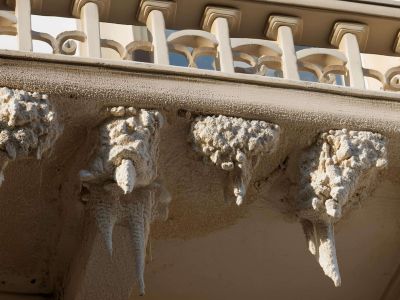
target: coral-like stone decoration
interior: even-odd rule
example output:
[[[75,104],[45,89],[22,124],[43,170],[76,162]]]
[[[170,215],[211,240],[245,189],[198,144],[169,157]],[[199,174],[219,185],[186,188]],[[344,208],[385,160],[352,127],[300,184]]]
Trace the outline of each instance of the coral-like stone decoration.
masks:
[[[264,121],[252,120],[246,120],[241,118],[229,117],[220,115],[218,116],[200,116],[196,118],[192,124],[191,133],[191,139],[193,143],[195,151],[209,158],[211,162],[225,170],[230,172],[233,176],[234,193],[237,205],[241,204],[245,196],[248,185],[251,179],[254,168],[258,165],[261,154],[270,153],[274,151],[278,142],[279,138],[280,129],[278,125],[268,123]]]
[[[144,273],[147,241],[150,233],[150,225],[156,219],[166,219],[168,214],[168,204],[170,200],[170,195],[158,179],[157,165],[160,129],[163,123],[163,116],[157,111],[141,109],[137,111],[131,107],[115,107],[109,110],[111,117],[100,128],[100,146],[92,163],[88,170],[82,170],[80,174],[83,184],[89,191],[90,200],[93,204],[95,218],[100,232],[105,242],[108,251],[112,256],[112,236],[114,225],[124,222],[128,224],[133,242],[136,264],[136,275],[141,295],[145,294]]]
[[[10,161],[21,158],[34,157],[41,159],[43,154],[52,147],[63,129],[58,122],[56,114],[46,95],[40,94],[35,92],[31,93],[20,90],[15,90],[7,88],[0,88],[0,186],[4,179],[4,171]]]
[[[339,221],[344,212],[352,207],[352,203],[358,203],[370,195],[379,180],[380,175],[387,165],[387,159],[386,140],[381,134],[363,131],[350,131],[344,130],[334,130],[321,134],[316,143],[303,155],[301,163],[301,188],[297,204],[298,214],[301,220],[310,251],[317,259],[325,274],[331,278],[336,286],[341,286],[341,281],[336,254],[334,235],[334,223]]]

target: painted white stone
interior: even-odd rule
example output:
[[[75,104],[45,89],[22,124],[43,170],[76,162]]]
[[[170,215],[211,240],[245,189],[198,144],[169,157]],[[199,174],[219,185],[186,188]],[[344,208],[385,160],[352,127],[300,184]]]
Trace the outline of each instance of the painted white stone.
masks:
[[[163,118],[160,112],[142,109],[126,108],[121,106],[109,109],[110,117],[100,128],[100,146],[88,170],[82,170],[80,174],[83,184],[88,188],[93,205],[94,215],[101,234],[104,240],[108,251],[112,256],[112,235],[114,226],[119,223],[127,223],[130,229],[135,255],[136,275],[141,295],[145,294],[144,273],[147,242],[150,232],[150,226],[154,219],[166,219],[168,212],[167,207],[171,197],[158,178],[157,165],[158,155],[159,135],[163,122]]]
[[[352,203],[358,203],[370,195],[388,163],[387,159],[386,140],[381,134],[364,131],[351,131],[344,130],[331,130],[320,135],[316,143],[303,155],[300,166],[301,188],[298,201],[297,213],[302,220],[302,224],[308,241],[310,252],[315,255],[325,274],[331,278],[336,286],[340,286],[341,282],[335,247],[334,232],[334,223],[339,221],[344,212],[352,207]]]
[[[252,120],[247,120],[239,118],[220,115],[218,116],[200,116],[195,119],[192,125],[191,132],[191,139],[193,143],[195,151],[209,158],[212,163],[234,174],[234,193],[238,206],[242,203],[245,196],[247,187],[251,179],[253,169],[258,165],[260,155],[274,152],[279,139],[280,129],[278,125],[268,123],[264,121]]]
[[[58,122],[56,114],[46,95],[5,88],[0,88],[0,186],[4,179],[4,171],[9,161],[22,158],[31,157],[35,157],[40,160],[43,154],[52,147],[63,129]]]

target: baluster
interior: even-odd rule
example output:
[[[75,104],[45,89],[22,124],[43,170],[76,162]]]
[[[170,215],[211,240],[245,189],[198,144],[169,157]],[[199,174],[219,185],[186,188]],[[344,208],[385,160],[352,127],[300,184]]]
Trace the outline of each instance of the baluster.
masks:
[[[75,0],[74,3],[72,13],[75,17],[80,18],[81,22],[81,30],[85,32],[86,36],[86,41],[81,44],[80,53],[82,56],[86,56],[90,57],[99,58],[101,57],[100,34],[100,15],[104,17],[109,13],[110,3],[111,0]]]
[[[303,25],[301,19],[296,17],[292,17],[276,15],[272,15],[269,19],[266,31],[266,37],[269,39],[276,40],[279,44],[282,51],[281,62],[283,77],[287,79],[296,80],[300,80],[298,69],[296,52],[294,44],[294,39],[300,39],[302,32]]]
[[[214,34],[218,42],[217,51],[217,61],[219,65],[218,68],[220,71],[228,73],[234,73],[234,67],[233,58],[230,40],[230,33],[236,31],[240,24],[241,17],[241,13],[239,10],[230,8],[213,7],[209,6],[210,7],[206,7],[203,17],[202,25],[203,29],[209,31]]]
[[[335,24],[331,39],[331,44],[341,50],[346,56],[348,61],[347,64],[347,70],[346,83],[351,87],[361,89],[365,89],[365,85],[362,62],[361,58],[360,49],[365,49],[368,37],[369,29],[367,25],[354,23],[348,23],[340,22]]]
[[[148,32],[147,27],[143,26],[132,26],[133,36],[133,41],[150,41]],[[142,51],[137,51],[133,53],[133,60],[139,61],[142,62],[151,62],[151,53]]]
[[[15,0],[15,13],[17,20],[17,33],[18,49],[21,51],[26,51],[31,52],[33,48],[32,46],[31,23],[31,5],[30,0]]]
[[[145,23],[148,29],[151,34],[153,47],[153,60],[155,64],[169,65],[169,55],[168,46],[166,38],[166,30],[165,21],[173,19],[175,13],[176,3],[167,1],[143,1],[140,6],[138,14],[138,20],[143,23]]]
[[[82,54],[86,56],[99,58],[101,57],[100,42],[99,14],[97,3],[89,2],[82,6],[80,14],[81,23],[82,29],[85,33],[87,37],[86,41],[83,44],[82,48],[83,52]]]

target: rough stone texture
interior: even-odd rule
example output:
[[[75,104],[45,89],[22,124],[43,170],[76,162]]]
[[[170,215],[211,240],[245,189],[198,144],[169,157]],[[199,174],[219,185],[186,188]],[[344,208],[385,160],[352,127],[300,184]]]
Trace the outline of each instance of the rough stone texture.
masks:
[[[279,138],[279,126],[262,121],[252,120],[245,120],[241,118],[229,117],[220,115],[218,116],[200,116],[195,119],[192,125],[191,132],[191,139],[194,145],[194,150],[209,158],[212,163],[233,174],[234,195],[238,206],[242,203],[254,169],[258,165],[260,155],[270,153],[274,151]]]
[[[81,179],[89,194],[83,195],[84,200],[93,202],[94,215],[100,232],[106,244],[108,251],[112,256],[112,235],[114,227],[117,223],[127,222],[130,230],[136,261],[136,274],[141,295],[145,294],[144,275],[145,260],[147,243],[150,232],[150,224],[157,219],[166,220],[168,213],[168,204],[170,200],[169,194],[157,178],[158,177],[157,166],[159,142],[159,131],[163,124],[163,116],[157,111],[146,110],[142,109],[138,111],[132,107],[114,107],[109,110],[111,117],[100,128],[100,146],[89,169],[81,171]]]
[[[333,224],[341,218],[343,211],[347,210],[355,203],[359,203],[370,195],[383,171],[387,166],[387,160],[386,139],[380,134],[364,131],[351,131],[344,130],[334,130],[321,134],[317,141],[303,156],[301,160],[300,183],[300,190],[297,205],[297,214],[301,219],[308,243],[310,252],[315,255],[326,275],[334,281],[335,286],[339,286],[341,282],[336,255]]]
[[[9,161],[21,158],[32,156],[39,160],[45,152],[51,148],[61,132],[61,127],[58,122],[56,114],[48,99],[47,95],[43,95],[36,92],[32,93],[21,90],[15,90],[4,87],[0,89],[0,187],[4,179],[4,171]]]
[[[151,183],[157,177],[157,168],[156,163],[158,155],[159,131],[163,123],[163,118],[159,112],[141,109],[137,113],[135,108],[114,107],[110,109],[110,113],[114,118],[107,122],[100,128],[101,142],[100,148],[88,171],[82,171],[81,176],[87,181],[105,182],[108,180],[115,180],[125,194],[132,191],[135,186],[145,186]]]

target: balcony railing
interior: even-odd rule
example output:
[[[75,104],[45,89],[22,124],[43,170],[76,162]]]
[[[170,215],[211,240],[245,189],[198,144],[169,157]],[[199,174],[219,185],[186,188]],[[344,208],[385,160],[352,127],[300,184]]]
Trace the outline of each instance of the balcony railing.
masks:
[[[319,83],[343,85],[359,89],[367,89],[366,78],[372,78],[378,80],[383,91],[400,91],[400,62],[383,71],[377,68],[368,68],[363,65],[363,52],[387,56],[396,56],[400,54],[400,9],[384,7],[374,12],[371,5],[332,0],[326,1],[326,6],[323,10],[320,4],[308,4],[314,1],[299,1],[295,6],[287,1],[228,1],[231,5],[226,7],[227,1],[214,1],[212,6],[200,1],[193,4],[196,14],[189,11],[191,1],[158,1],[148,0],[137,3],[135,8],[136,18],[132,23],[145,25],[150,33],[150,40],[135,40],[125,45],[115,40],[102,38],[100,30],[100,21],[114,20],[110,15],[113,5],[110,0],[76,0],[71,2],[71,15],[80,18],[81,29],[63,32],[55,37],[45,33],[33,31],[31,27],[31,8],[46,13],[45,9],[40,10],[36,0],[16,0],[7,2],[9,9],[0,10],[0,34],[17,36],[19,51],[32,51],[32,40],[39,40],[50,45],[54,54],[74,55],[78,47],[76,42],[80,43],[80,56],[96,58],[101,58],[102,48],[109,48],[116,52],[121,60],[133,61],[138,51],[147,52],[153,63],[160,65],[170,65],[170,54],[175,53],[183,56],[189,68],[198,68],[198,60],[202,57],[208,57],[214,70],[226,73],[244,73],[248,76],[273,76],[298,81],[303,79],[302,72],[311,73]],[[254,12],[254,20],[249,15],[249,10]],[[171,34],[167,35],[167,28],[175,31]],[[56,15],[69,16],[65,11]],[[197,10],[200,2],[205,5]],[[261,15],[259,9],[266,9]],[[126,22],[123,17],[120,23]],[[260,38],[262,31],[265,37]]]

